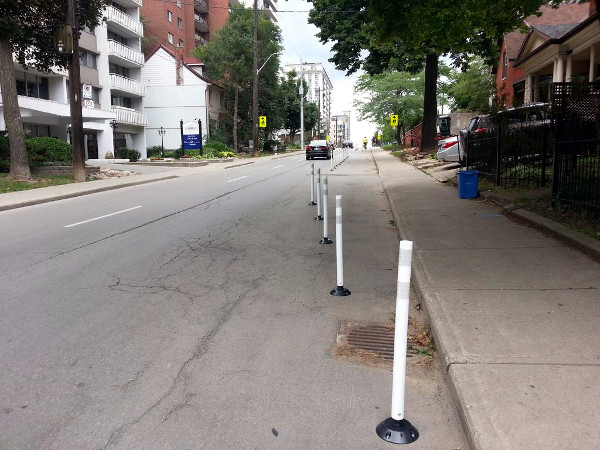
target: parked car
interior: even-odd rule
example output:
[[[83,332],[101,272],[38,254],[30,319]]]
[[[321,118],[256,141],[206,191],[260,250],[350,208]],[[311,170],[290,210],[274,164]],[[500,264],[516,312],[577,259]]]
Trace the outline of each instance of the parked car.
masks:
[[[327,159],[331,159],[333,151],[331,147],[326,140],[313,140],[305,147],[306,153],[306,160],[313,159],[316,157],[324,157]]]
[[[350,140],[344,140],[342,143],[342,147],[345,148],[353,148],[353,142]]]
[[[451,136],[451,137],[438,141],[438,146],[437,157],[439,161],[452,162],[457,162],[461,163],[465,160],[465,155],[463,149],[459,145],[458,136]]]

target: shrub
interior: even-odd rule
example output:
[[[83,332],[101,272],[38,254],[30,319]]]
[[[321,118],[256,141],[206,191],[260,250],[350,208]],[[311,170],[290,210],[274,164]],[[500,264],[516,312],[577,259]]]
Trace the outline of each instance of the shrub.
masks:
[[[117,156],[118,158],[129,159],[130,162],[137,162],[141,156],[140,152],[134,149],[129,149],[125,147],[124,147],[117,149]]]
[[[153,156],[160,156],[161,154],[162,147],[160,146],[152,146],[147,148],[147,154],[148,158],[152,157]]]
[[[0,173],[5,173],[9,172],[10,168],[10,159],[9,142],[8,138],[5,134],[5,132],[0,132]]]
[[[206,153],[207,148],[212,149],[223,152],[224,151],[230,151],[230,148],[225,144],[221,142],[213,140],[210,140],[205,143],[203,148],[205,153]],[[215,153],[212,150],[211,153]]]
[[[222,151],[218,153],[217,157],[220,158],[235,158],[236,156],[236,154],[234,152],[230,151]]]
[[[30,166],[39,166],[51,164],[72,164],[72,152],[71,145],[62,140],[50,137],[36,137],[32,138],[26,139],[26,145]]]

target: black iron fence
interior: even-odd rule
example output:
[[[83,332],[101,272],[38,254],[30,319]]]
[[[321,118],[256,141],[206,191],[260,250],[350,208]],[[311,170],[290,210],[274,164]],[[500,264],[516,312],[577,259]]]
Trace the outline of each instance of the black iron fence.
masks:
[[[552,105],[536,105],[504,111],[489,116],[489,127],[461,132],[461,142],[466,148],[466,164],[469,169],[479,170],[481,176],[490,180],[501,186],[512,187],[551,187],[554,199],[565,205],[600,211],[600,83],[553,83]]]
[[[554,83],[552,88],[553,96],[553,115],[555,142],[555,161],[552,187],[553,197],[562,203],[600,212],[600,83]]]
[[[509,187],[530,187],[534,188],[549,186],[551,179],[553,156],[551,151],[552,135],[551,122],[549,116],[550,107],[546,105],[538,105],[530,107],[514,109],[503,111],[489,117],[490,128],[471,130],[467,132],[467,166],[480,172],[481,176],[489,179],[499,185]]]

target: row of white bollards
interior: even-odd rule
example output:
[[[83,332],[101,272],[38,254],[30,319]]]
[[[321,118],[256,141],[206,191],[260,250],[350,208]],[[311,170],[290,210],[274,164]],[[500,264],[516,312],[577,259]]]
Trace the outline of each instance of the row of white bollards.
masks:
[[[330,171],[332,171],[349,157],[348,150],[345,146],[340,149],[335,149],[332,154],[332,158],[330,160]]]
[[[413,242],[406,240],[400,241],[397,286],[393,370],[391,416],[377,425],[376,432],[380,438],[390,443],[401,444],[411,443],[417,440],[420,432],[405,418],[404,412],[406,368],[406,353],[407,349],[410,289]],[[343,253],[342,202],[342,195],[336,195],[336,271],[337,279],[336,288],[329,292],[332,296],[347,296],[352,293],[344,286]],[[323,238],[318,242],[322,244],[331,244],[328,234],[328,185],[327,176],[321,179],[320,168],[317,172],[317,196],[318,216],[314,219],[323,220]],[[314,162],[311,166],[311,201],[308,205],[315,205],[314,198]]]

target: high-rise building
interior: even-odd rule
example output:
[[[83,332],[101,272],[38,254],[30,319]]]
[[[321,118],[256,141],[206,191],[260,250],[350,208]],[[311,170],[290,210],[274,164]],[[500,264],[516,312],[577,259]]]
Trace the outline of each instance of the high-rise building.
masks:
[[[331,103],[333,86],[324,68],[322,63],[303,63],[301,64],[288,64],[284,66],[283,71],[286,74],[292,71],[296,72],[299,78],[302,75],[308,86],[305,99],[318,105],[319,109],[319,113],[321,120],[321,131],[330,134],[331,110]]]
[[[114,153],[114,148],[125,147],[138,150],[144,158],[146,151],[144,128],[147,122],[144,112],[144,101],[145,87],[141,80],[141,70],[144,60],[141,50],[143,31],[139,10],[142,0],[114,0],[105,7],[104,16],[106,20],[94,29],[82,31],[79,43],[83,107],[82,111],[86,159],[104,159],[108,152]],[[27,137],[49,136],[70,141],[70,120],[69,79],[67,70],[54,69],[47,73],[38,72],[30,68],[26,69],[15,63],[15,76],[17,83],[18,101]],[[0,129],[5,129],[4,118],[0,101]]]
[[[184,57],[190,57],[192,51],[198,46],[206,44],[210,39],[210,35],[223,26],[227,20],[230,8],[241,3],[237,0],[174,0],[170,1],[146,0],[141,8],[141,12],[144,18],[144,31],[145,39],[144,52],[146,56],[160,45],[169,50],[176,50]]]
[[[331,122],[330,126],[331,132],[331,139],[335,141],[336,145],[340,145],[345,140],[350,140],[350,129],[351,111],[343,111],[342,113],[333,115],[331,118]]]

